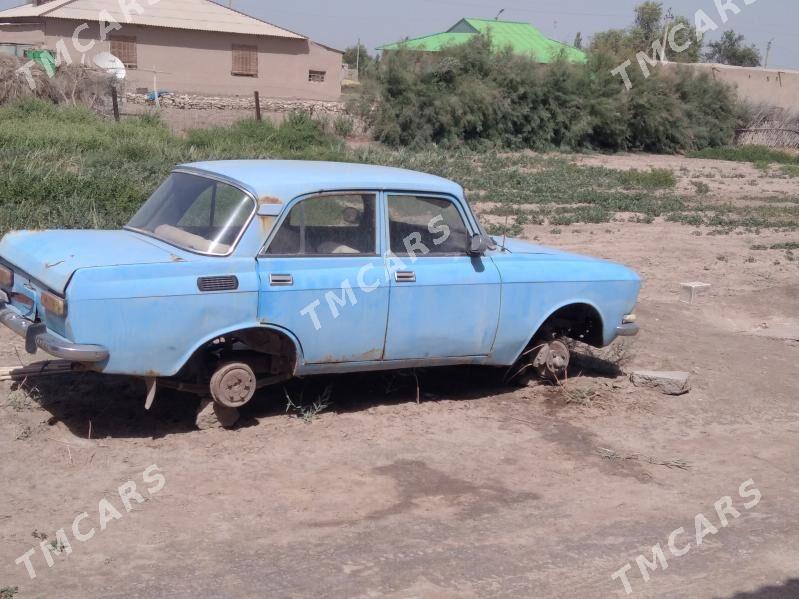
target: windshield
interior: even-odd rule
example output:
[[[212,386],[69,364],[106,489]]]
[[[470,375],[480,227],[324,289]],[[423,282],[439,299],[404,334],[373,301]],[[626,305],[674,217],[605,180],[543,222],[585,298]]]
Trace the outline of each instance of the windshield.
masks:
[[[168,243],[186,249],[214,255],[226,255],[231,251],[255,209],[255,201],[242,190],[223,182],[197,175],[175,172],[169,176],[129,222],[128,227],[151,235]]]

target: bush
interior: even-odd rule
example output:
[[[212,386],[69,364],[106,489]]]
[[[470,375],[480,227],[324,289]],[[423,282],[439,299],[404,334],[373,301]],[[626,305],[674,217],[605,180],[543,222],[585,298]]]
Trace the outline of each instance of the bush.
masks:
[[[586,64],[571,64],[561,59],[550,65],[540,65],[525,57],[493,51],[490,37],[483,36],[433,55],[401,49],[387,54],[370,82],[365,82],[365,96],[358,105],[375,139],[392,146],[422,147],[429,144],[479,146],[487,143],[504,148],[560,149],[571,150],[596,149],[615,151],[631,149],[655,152],[673,152],[721,145],[732,141],[737,117],[732,89],[690,69],[657,70],[648,80],[631,68],[634,86],[628,93],[611,72],[616,63],[603,54],[593,54]]]

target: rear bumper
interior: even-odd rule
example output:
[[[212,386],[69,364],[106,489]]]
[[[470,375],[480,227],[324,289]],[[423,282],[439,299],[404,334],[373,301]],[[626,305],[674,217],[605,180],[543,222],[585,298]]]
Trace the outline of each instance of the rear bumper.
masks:
[[[639,332],[640,328],[638,324],[634,323],[629,323],[627,324],[622,324],[616,328],[616,332],[617,336],[625,337],[636,336]]]
[[[39,349],[55,357],[74,362],[95,363],[105,361],[109,356],[108,350],[102,346],[78,344],[73,343],[50,331],[42,324],[36,324],[22,316],[16,309],[10,306],[4,301],[0,300],[0,324],[4,325],[26,340],[26,352],[33,354]]]

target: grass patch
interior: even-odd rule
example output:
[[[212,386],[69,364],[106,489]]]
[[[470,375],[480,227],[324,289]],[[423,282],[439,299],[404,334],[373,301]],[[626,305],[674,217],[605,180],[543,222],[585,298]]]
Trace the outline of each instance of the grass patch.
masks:
[[[722,160],[740,162],[749,162],[755,164],[778,164],[799,165],[799,156],[782,151],[777,150],[764,146],[750,145],[735,147],[711,147],[691,152],[688,155],[693,158],[701,158]]]
[[[83,109],[56,107],[40,101],[30,100],[0,108],[0,234],[12,229],[51,228],[120,228],[176,164],[207,160],[285,158],[379,164],[432,173],[461,183],[478,212],[490,216],[487,225],[493,234],[519,235],[527,224],[558,226],[609,222],[622,212],[627,220],[648,224],[657,218],[693,225],[708,225],[724,231],[736,228],[799,228],[799,203],[794,199],[765,199],[756,206],[737,207],[698,200],[703,190],[695,185],[698,195],[680,196],[675,192],[676,174],[667,169],[625,171],[577,164],[562,155],[452,149],[393,150],[372,146],[351,150],[321,122],[301,113],[292,114],[281,124],[245,120],[231,125],[191,131],[184,136],[174,135],[156,115],[143,115],[116,123]]]
[[[751,250],[789,250],[787,251],[799,250],[799,242],[784,242],[770,245],[763,245],[757,244],[750,247]]]
[[[646,171],[633,170],[622,172],[619,177],[625,187],[638,188],[651,190],[656,189],[670,189],[676,186],[677,181],[673,171],[666,169],[653,169]]]

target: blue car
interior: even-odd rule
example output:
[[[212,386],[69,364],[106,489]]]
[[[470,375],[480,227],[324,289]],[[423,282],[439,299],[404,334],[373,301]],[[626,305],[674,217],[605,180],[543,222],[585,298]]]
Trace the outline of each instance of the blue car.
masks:
[[[220,406],[238,407],[247,403],[259,387],[306,375],[468,364],[504,367],[511,373],[532,372],[560,378],[569,364],[569,338],[599,347],[638,332],[634,312],[641,279],[625,266],[512,239],[502,240],[488,236],[471,210],[461,186],[443,178],[400,169],[351,164],[291,161],[216,161],[177,166],[123,230],[11,231],[0,241],[0,322],[25,339],[27,352],[40,350],[99,372],[142,377],[148,385],[147,407],[160,384],[211,396]]]

